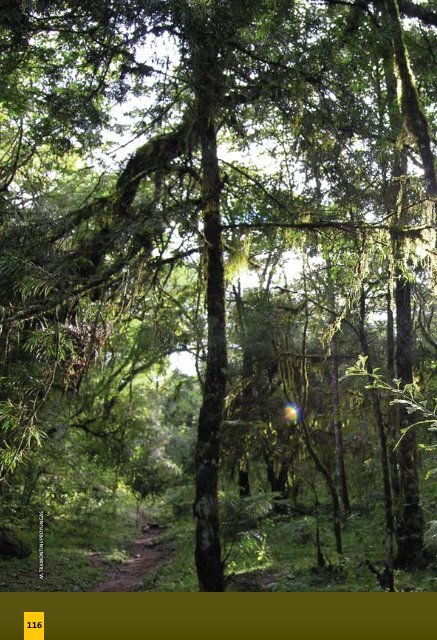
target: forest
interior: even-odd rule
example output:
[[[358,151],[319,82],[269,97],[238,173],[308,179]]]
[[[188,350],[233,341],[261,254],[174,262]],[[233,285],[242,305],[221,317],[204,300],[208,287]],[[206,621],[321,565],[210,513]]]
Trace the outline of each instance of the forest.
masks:
[[[0,591],[273,591],[437,591],[437,383],[436,252],[437,3],[433,0],[3,0],[0,9]]]

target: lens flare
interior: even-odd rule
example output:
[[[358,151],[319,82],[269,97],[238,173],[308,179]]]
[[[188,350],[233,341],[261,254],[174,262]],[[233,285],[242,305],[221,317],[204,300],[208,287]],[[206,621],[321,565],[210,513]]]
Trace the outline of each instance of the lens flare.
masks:
[[[284,417],[287,422],[291,422],[296,423],[301,421],[301,412],[299,408],[296,404],[290,402],[285,404],[284,411]]]

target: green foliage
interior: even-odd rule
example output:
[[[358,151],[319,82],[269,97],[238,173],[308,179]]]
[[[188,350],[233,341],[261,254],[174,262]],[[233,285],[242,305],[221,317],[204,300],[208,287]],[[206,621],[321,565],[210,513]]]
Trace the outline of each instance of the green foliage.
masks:
[[[55,521],[50,517],[45,517],[44,538],[44,580],[40,579],[35,568],[35,555],[38,548],[38,529],[33,518],[28,529],[32,547],[35,552],[28,558],[4,560],[0,561],[0,591],[87,591],[94,587],[104,576],[107,571],[116,571],[128,555],[127,549],[136,533],[136,527],[131,501],[125,493],[117,505],[116,519],[111,504],[99,507],[95,516],[90,518],[90,513],[76,514],[76,519],[70,519],[64,509],[64,517]]]
[[[236,535],[243,533],[256,527],[258,522],[272,512],[273,508],[273,500],[274,496],[270,493],[259,493],[259,494],[241,499],[236,496],[229,495],[222,498],[221,503],[221,514],[222,532],[225,539],[232,541]]]
[[[208,196],[200,137],[201,95],[210,100],[218,135],[220,219],[226,278],[227,329],[229,360],[220,465],[220,515],[231,590],[370,590],[378,588],[364,561],[381,562],[382,499],[377,416],[360,384],[377,393],[382,422],[389,426],[389,449],[412,428],[419,430],[424,471],[433,485],[437,422],[433,290],[434,213],[420,174],[405,175],[418,160],[413,141],[403,135],[385,16],[376,8],[344,3],[175,0],[164,2],[96,2],[47,2],[13,4],[0,11],[0,273],[0,518],[15,529],[29,530],[35,513],[43,504],[47,523],[48,575],[43,587],[34,583],[28,558],[0,565],[2,586],[84,590],[103,572],[88,562],[94,546],[113,567],[128,557],[124,539],[131,535],[132,513],[125,513],[119,530],[115,513],[122,502],[155,505],[160,518],[174,520],[162,538],[172,553],[161,574],[147,577],[144,589],[194,591],[192,487],[196,476],[196,431],[208,352],[206,325],[215,326],[214,301],[205,310],[202,303],[206,287],[205,240],[200,215]],[[340,377],[336,411],[343,430],[346,468],[354,509],[344,525],[345,557],[335,558],[328,496],[317,476],[322,465],[335,481],[333,422],[334,376]],[[418,20],[404,20],[404,35],[429,131],[436,125],[435,44],[431,28]],[[414,385],[391,379],[390,331],[402,332],[402,322],[390,319],[394,287],[405,278],[411,286],[414,311],[411,315]],[[432,589],[431,576],[396,573],[398,589]],[[196,366],[196,378],[171,370],[175,354],[188,355]],[[235,482],[238,471],[248,474],[252,496],[237,499]],[[412,424],[398,434],[393,408],[403,406]],[[318,507],[325,566],[315,569]],[[287,420],[283,403],[296,403],[300,420]],[[369,358],[355,359],[367,338]],[[431,523],[427,540],[433,549],[434,527]],[[15,550],[22,555],[29,548],[23,540]],[[316,466],[303,433],[316,451]],[[12,547],[20,535],[6,534]],[[434,509],[431,494],[423,503]],[[368,360],[378,365],[369,374]]]
[[[426,548],[434,557],[437,556],[437,521],[432,520],[428,524],[428,528],[425,534],[425,540]]]
[[[401,405],[405,406],[407,413],[413,416],[414,422],[406,428],[402,429],[401,434],[401,438],[411,429],[421,426],[426,426],[427,430],[431,432],[437,431],[437,398],[433,399],[434,406],[430,407],[431,402],[429,400],[420,398],[418,391],[414,384],[409,384],[402,386],[400,379],[394,379],[392,384],[384,380],[378,369],[374,369],[369,373],[366,366],[367,357],[360,355],[357,362],[353,367],[349,367],[346,372],[346,376],[351,377],[355,376],[359,377],[361,376],[370,377],[371,383],[365,386],[367,388],[376,389],[384,392],[391,396],[390,405]],[[431,450],[436,447],[423,445],[424,449]]]

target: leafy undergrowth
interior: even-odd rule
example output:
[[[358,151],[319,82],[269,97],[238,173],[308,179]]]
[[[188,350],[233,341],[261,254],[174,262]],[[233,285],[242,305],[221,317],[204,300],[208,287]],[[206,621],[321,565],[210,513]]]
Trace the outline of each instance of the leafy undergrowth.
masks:
[[[127,549],[136,532],[135,514],[131,504],[119,506],[115,516],[112,509],[97,509],[87,515],[67,520],[60,519],[53,522],[48,522],[45,528],[44,543],[44,578],[40,580],[38,572],[38,545],[36,536],[33,536],[34,550],[31,556],[23,559],[14,559],[0,560],[0,591],[87,591],[106,574],[126,560],[129,555]],[[98,562],[93,561],[98,556]]]
[[[320,540],[325,566],[317,567],[316,539],[317,519],[315,514],[276,513],[271,495],[264,494],[244,501],[222,497],[223,554],[226,561],[226,591],[252,592],[365,591],[383,591],[376,577],[369,567],[369,560],[375,568],[381,569],[384,553],[384,517],[381,510],[354,510],[343,525],[343,555],[336,554],[329,505],[321,506],[319,516]],[[130,544],[137,534],[133,504],[127,500],[118,510],[115,518],[112,510],[101,509],[75,520],[60,520],[48,524],[45,537],[45,555],[44,580],[39,580],[36,549],[30,558],[0,561],[0,591],[86,591],[116,570],[128,557]],[[147,518],[166,526],[160,534],[160,542],[167,558],[156,571],[148,573],[137,590],[151,592],[194,592],[198,590],[194,559],[195,524],[192,515],[192,488],[185,488],[171,493],[147,507]],[[437,591],[436,562],[424,570],[413,572],[395,571],[395,582],[397,591]]]
[[[327,514],[320,516],[321,545],[325,562],[325,566],[317,566],[317,559],[315,539],[316,525],[316,517],[312,515],[294,517],[274,515],[265,519],[260,525],[258,531],[258,538],[263,541],[258,547],[258,554],[262,551],[265,569],[247,566],[247,562],[241,562],[241,554],[230,566],[230,590],[293,592],[320,591],[348,592],[361,591],[383,591],[375,575],[369,568],[368,561],[381,570],[384,554],[383,537],[384,525],[382,513],[377,511],[372,513],[352,513],[343,526],[343,556],[336,553],[330,518]],[[397,591],[437,591],[436,567],[430,565],[426,570],[411,572],[395,570],[395,583]],[[254,536],[255,531],[245,533]]]
[[[227,568],[227,591],[311,592],[315,591],[354,592],[383,591],[376,577],[369,567],[368,561],[378,569],[382,569],[384,553],[384,517],[381,511],[354,511],[343,525],[343,540],[344,552],[341,556],[336,553],[329,510],[327,506],[321,509],[319,519],[321,546],[326,566],[318,567],[315,541],[316,531],[316,515],[278,515],[271,509],[256,521],[251,523],[246,519],[234,530],[224,521],[224,532],[229,529],[222,544]],[[168,520],[171,524],[162,536],[162,541],[171,552],[170,558],[158,572],[146,578],[141,591],[197,591],[197,582],[194,564],[194,520],[188,513],[177,518],[168,513],[168,505],[160,515]],[[426,570],[411,572],[395,570],[395,582],[397,591],[437,591],[436,566],[430,565]]]

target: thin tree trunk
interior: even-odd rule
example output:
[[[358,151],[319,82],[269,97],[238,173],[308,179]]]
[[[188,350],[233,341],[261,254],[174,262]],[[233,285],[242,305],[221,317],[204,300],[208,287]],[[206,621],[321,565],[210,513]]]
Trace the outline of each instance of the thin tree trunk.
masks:
[[[245,320],[245,312],[240,290],[235,287],[233,287],[238,319],[239,330],[243,352],[242,372],[243,388],[239,400],[238,413],[242,420],[249,422],[253,416],[255,399],[253,387],[254,369],[253,357],[251,352],[250,347]],[[241,498],[250,496],[250,476],[249,472],[250,464],[250,453],[248,450],[248,439],[246,431],[241,433],[238,444],[238,478],[239,494]]]
[[[200,591],[220,592],[224,590],[223,564],[221,558],[217,488],[220,451],[221,427],[223,414],[226,382],[227,360],[226,326],[225,317],[225,289],[223,253],[220,218],[220,194],[221,188],[217,150],[214,97],[216,92],[207,77],[203,79],[201,96],[198,101],[198,130],[201,143],[203,180],[202,191],[206,261],[208,348],[202,406],[200,410],[196,454],[196,495],[194,507],[196,522],[196,540],[195,557]]]
[[[346,514],[350,512],[350,503],[346,478],[346,473],[344,459],[344,451],[342,425],[340,411],[339,374],[338,356],[337,339],[334,331],[330,342],[331,354],[330,385],[331,389],[332,422],[333,426],[335,449],[335,457],[336,477],[337,485],[344,511]],[[335,282],[332,276],[332,264],[329,258],[326,262],[328,269],[328,278],[330,282],[329,287],[330,291],[329,295],[331,307],[333,312],[330,315],[330,322],[334,325],[336,320],[335,311],[336,304],[335,293]]]
[[[343,554],[342,543],[341,518],[340,503],[336,484],[332,478],[328,470],[320,459],[312,445],[307,424],[304,418],[302,421],[302,433],[307,450],[310,456],[313,460],[316,468],[323,476],[332,500],[333,524],[336,543],[336,549],[338,554]],[[301,372],[302,386],[300,395],[302,416],[306,414],[309,391],[309,380],[307,366],[307,334],[309,323],[308,292],[307,287],[307,270],[308,264],[307,257],[303,255],[302,271],[305,302],[305,317],[302,338],[302,346],[301,353],[302,359]]]
[[[383,480],[385,519],[386,530],[385,535],[386,559],[385,577],[390,591],[394,592],[393,551],[393,547],[395,527],[393,505],[387,438],[379,396],[376,389],[371,388],[370,391],[374,413],[377,426],[380,444],[381,464]],[[360,308],[359,337],[363,354],[367,356],[366,363],[366,367],[370,380],[370,375],[373,371],[373,367],[369,350],[365,328],[366,303],[364,290],[361,287],[360,302]]]
[[[350,512],[350,504],[347,485],[344,458],[344,452],[342,428],[340,413],[339,378],[338,362],[337,343],[335,335],[331,338],[331,386],[332,402],[333,422],[335,445],[336,475],[339,491],[345,514]]]
[[[387,288],[386,359],[387,372],[389,381],[392,382],[396,378],[395,357],[395,304],[394,300],[395,278],[395,241],[392,235],[388,253]],[[395,522],[399,521],[398,516],[401,507],[399,462],[398,464],[398,452],[395,447],[399,437],[398,413],[396,407],[389,403],[387,409],[387,420],[388,426],[387,430],[390,471]],[[393,61],[390,42],[383,49],[383,62],[386,91],[386,102],[389,106],[388,115],[394,137],[398,137],[401,127],[400,114],[396,106],[397,92],[396,79],[393,68]],[[382,191],[387,218],[395,221],[399,182],[403,172],[400,166],[398,150],[394,149],[395,160],[390,169],[390,165],[384,166],[384,182]],[[392,180],[386,180],[389,174]]]
[[[306,447],[317,469],[324,477],[329,492],[331,496],[332,503],[333,519],[334,532],[336,543],[336,548],[338,555],[343,553],[342,545],[341,522],[341,515],[340,502],[336,484],[328,470],[322,462],[312,445],[308,428],[304,420],[301,427],[303,427],[302,431]]]
[[[394,319],[394,285],[395,277],[394,256],[393,243],[390,251],[387,290],[387,324],[386,328],[387,334],[386,340],[387,346],[387,371],[389,380],[393,381],[395,377],[395,342]],[[388,409],[388,427],[389,459],[392,491],[394,500],[394,509],[396,513],[400,498],[400,486],[398,456],[397,450],[395,447],[398,436],[398,430],[397,426],[398,420],[397,408],[393,405],[389,404]]]

